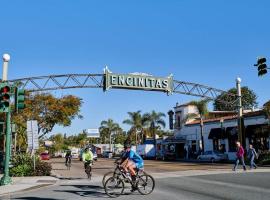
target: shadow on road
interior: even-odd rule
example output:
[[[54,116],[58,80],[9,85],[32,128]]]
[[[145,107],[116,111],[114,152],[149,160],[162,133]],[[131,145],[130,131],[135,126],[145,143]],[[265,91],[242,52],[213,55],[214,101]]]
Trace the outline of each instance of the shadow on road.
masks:
[[[58,179],[63,180],[82,180],[87,178],[73,177],[61,177]]]
[[[103,187],[96,185],[59,185],[63,187],[69,186],[67,187],[74,187],[74,191],[73,189],[65,190],[67,189],[61,190],[55,190],[55,192],[69,193],[78,195],[82,197],[90,197],[103,198],[107,198],[109,197],[105,194],[104,189]]]
[[[61,199],[49,198],[35,197],[20,197],[18,198],[14,198],[16,199],[20,200],[18,199],[23,200],[63,200]]]

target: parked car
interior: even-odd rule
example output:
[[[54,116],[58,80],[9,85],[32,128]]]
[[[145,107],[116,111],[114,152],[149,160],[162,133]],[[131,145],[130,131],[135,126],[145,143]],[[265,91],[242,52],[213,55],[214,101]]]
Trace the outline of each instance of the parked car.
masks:
[[[71,152],[71,157],[77,159],[75,158],[79,158],[79,153],[75,152]]]
[[[40,155],[40,159],[43,160],[50,160],[50,155],[47,153],[41,153]]]
[[[228,160],[228,155],[218,151],[207,151],[202,155],[200,155],[196,158],[200,161],[209,161],[213,162],[224,161]]]
[[[103,155],[104,158],[110,158],[111,155],[112,157],[113,152],[111,151],[104,151],[102,155]]]

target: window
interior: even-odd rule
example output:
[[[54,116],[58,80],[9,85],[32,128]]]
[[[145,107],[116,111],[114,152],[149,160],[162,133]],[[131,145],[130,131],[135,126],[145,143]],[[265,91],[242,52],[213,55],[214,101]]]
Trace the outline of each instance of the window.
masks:
[[[236,152],[236,143],[238,139],[238,132],[237,127],[230,127],[226,128],[226,131],[228,136],[229,152]]]
[[[213,139],[213,150],[219,150],[219,140],[217,139]]]

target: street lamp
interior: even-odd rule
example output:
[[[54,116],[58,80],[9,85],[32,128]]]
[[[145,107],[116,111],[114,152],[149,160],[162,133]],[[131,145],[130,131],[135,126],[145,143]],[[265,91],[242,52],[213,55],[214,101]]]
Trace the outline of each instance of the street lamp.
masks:
[[[10,61],[10,55],[8,54],[3,54],[3,68],[2,81],[7,81],[8,66],[8,62]]]
[[[9,174],[9,167],[10,157],[11,151],[10,153],[11,137],[11,116],[10,109],[8,106],[8,112],[6,112],[6,133],[5,156],[5,160],[4,175],[1,179],[0,184],[3,185],[7,185],[11,183],[12,182],[10,177]],[[2,80],[3,82],[7,81],[8,63],[10,61],[10,57],[9,54],[4,54],[3,57],[3,69]]]
[[[241,144],[245,147],[245,137],[243,135],[243,114],[242,101],[241,88],[241,84],[240,86],[241,81],[242,81],[240,77],[237,77],[236,80],[237,95],[238,101],[238,139]]]

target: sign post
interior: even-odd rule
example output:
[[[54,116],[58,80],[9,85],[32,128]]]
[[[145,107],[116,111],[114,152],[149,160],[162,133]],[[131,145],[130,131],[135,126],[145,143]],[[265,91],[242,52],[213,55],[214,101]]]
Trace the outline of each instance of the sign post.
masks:
[[[38,128],[37,121],[35,120],[30,120],[32,121],[27,121],[27,133],[28,145],[28,149],[31,150],[31,153],[33,157],[34,171],[35,169],[35,150],[37,150],[39,146],[38,137]]]

